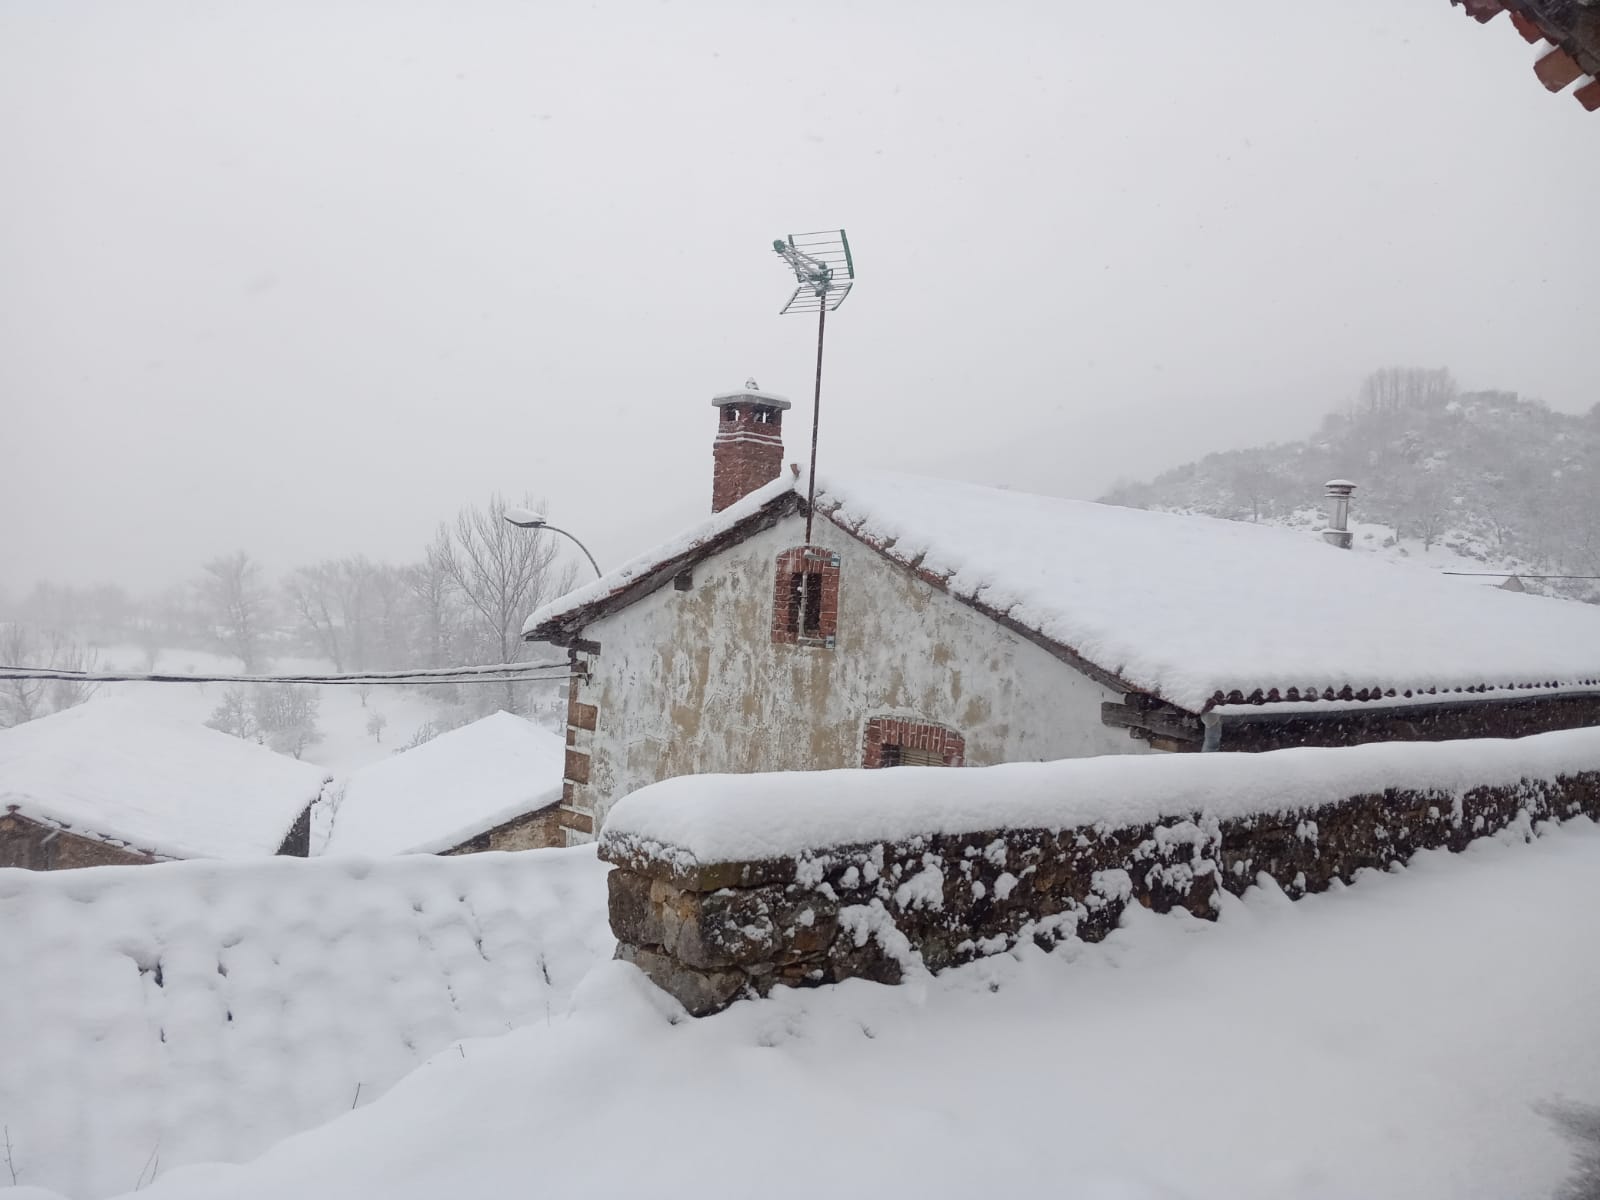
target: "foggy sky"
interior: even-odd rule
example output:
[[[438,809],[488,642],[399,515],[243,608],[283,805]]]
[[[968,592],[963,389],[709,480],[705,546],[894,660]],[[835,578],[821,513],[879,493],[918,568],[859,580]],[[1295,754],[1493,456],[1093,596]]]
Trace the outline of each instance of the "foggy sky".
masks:
[[[1211,450],[1302,436],[1374,366],[1451,366],[1464,386],[1512,388],[1572,411],[1593,405],[1591,250],[1600,118],[1537,85],[1528,48],[1504,19],[1481,28],[1443,0],[1084,3],[469,3],[0,0],[0,386],[6,464],[0,476],[0,589],[17,595],[39,576],[149,587],[192,577],[203,558],[246,547],[276,571],[336,553],[412,558],[441,518],[497,489],[548,496],[551,514],[611,565],[709,511],[712,395],[754,378],[797,401],[786,431],[791,459],[806,446],[815,324],[776,313],[793,284],[768,246],[776,235],[844,224],[855,247],[861,283],[830,324],[821,437],[823,467],[886,466],[1083,497]]]

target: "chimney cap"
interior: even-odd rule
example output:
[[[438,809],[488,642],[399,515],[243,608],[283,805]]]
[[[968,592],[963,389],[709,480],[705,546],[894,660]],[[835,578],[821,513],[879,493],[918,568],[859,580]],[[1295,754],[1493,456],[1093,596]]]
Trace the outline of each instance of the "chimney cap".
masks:
[[[1348,495],[1358,487],[1354,482],[1342,479],[1334,479],[1326,482],[1324,486],[1330,494],[1336,493]]]
[[[754,403],[781,410],[788,410],[793,406],[786,397],[773,393],[762,391],[754,378],[748,378],[745,383],[743,390],[720,394],[713,397],[711,402],[714,407],[723,407],[740,403]]]

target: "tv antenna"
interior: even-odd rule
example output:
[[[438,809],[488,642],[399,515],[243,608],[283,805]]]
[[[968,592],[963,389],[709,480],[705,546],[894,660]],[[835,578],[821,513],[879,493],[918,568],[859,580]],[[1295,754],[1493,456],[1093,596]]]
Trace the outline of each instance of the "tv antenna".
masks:
[[[781,310],[779,315],[816,312],[818,316],[817,352],[806,520],[806,544],[811,544],[823,355],[826,315],[841,304],[853,288],[855,275],[852,256],[845,230],[840,229],[797,234],[774,240],[773,249],[795,273],[799,285]]]

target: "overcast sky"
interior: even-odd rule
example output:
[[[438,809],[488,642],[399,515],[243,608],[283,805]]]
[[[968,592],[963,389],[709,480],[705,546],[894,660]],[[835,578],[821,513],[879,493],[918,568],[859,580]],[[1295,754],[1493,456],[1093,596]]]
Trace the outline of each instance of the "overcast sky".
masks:
[[[1574,411],[1593,405],[1592,199],[1600,190],[1600,116],[1538,86],[1528,48],[1504,18],[1481,28],[1443,0],[1000,3],[407,3],[0,0],[0,379],[5,465],[0,474],[0,589],[16,594],[40,576],[148,587],[191,577],[203,558],[245,547],[276,570],[344,552],[411,558],[440,519],[496,490],[546,495],[552,515],[613,564],[709,510],[713,394],[751,377],[796,399],[786,436],[794,459],[805,447],[815,324],[776,313],[793,284],[768,246],[779,234],[844,224],[855,248],[861,282],[830,327],[822,432],[822,466],[887,466],[1085,497],[1208,451],[1303,435],[1376,365],[1449,365],[1465,386],[1510,388]]]

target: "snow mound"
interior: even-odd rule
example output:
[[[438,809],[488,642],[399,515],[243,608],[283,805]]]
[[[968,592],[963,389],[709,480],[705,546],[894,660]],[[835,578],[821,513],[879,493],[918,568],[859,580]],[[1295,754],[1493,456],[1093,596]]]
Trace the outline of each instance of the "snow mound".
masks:
[[[18,1181],[85,1198],[129,1190],[158,1157],[161,1172],[191,1161],[238,1161],[376,1097],[403,1075],[457,1039],[499,1034],[528,1022],[543,1023],[565,1007],[579,978],[614,949],[605,917],[605,872],[589,847],[443,858],[304,860],[285,857],[250,863],[188,862],[52,873],[0,869],[0,1120],[7,1127]],[[470,1046],[451,1054],[484,1055],[488,1050]]]
[[[884,771],[853,770],[675,777],[645,787],[620,800],[608,816],[601,843],[624,854],[629,847],[672,856],[684,865],[786,858],[826,847],[907,840],[920,835],[959,835],[1004,828],[1061,830],[1106,825],[1125,828],[1192,813],[1220,820],[1299,811],[1392,788],[1457,794],[1469,789],[1600,770],[1600,727],[1508,739],[1376,744],[1341,748],[1294,748],[1255,754],[1120,755],[963,769],[903,767]]]
[[[21,815],[98,840],[119,842],[164,858],[244,858],[275,854],[298,816],[317,799],[328,776],[322,769],[276,753],[259,745],[183,721],[151,714],[133,701],[100,699],[0,732],[0,810],[14,807]]]
[[[563,738],[504,711],[442,734],[428,742],[352,773],[344,783],[325,854],[379,854],[442,852],[514,818],[560,801],[565,749]]]

